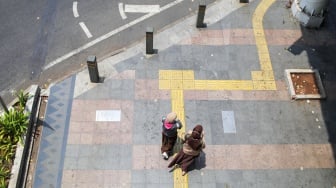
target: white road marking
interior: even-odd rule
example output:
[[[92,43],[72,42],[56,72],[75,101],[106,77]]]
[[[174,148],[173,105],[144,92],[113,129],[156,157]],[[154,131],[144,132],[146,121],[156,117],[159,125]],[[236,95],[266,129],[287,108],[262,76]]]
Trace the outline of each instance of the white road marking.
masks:
[[[160,10],[160,5],[130,5],[126,4],[125,7],[125,12],[140,13],[159,12]]]
[[[109,38],[114,35],[132,26],[157,14],[159,13],[157,12],[154,12],[147,14],[135,20],[131,21],[131,22],[120,27],[114,30],[113,30],[106,34],[101,36],[90,42],[74,50],[73,50],[66,54],[47,64],[43,69],[44,70],[46,70],[59,63],[69,58],[94,45],[104,40]],[[160,8],[159,12],[163,11],[176,5],[180,3],[185,0],[176,0]]]
[[[123,7],[123,3],[119,3],[119,11],[122,18],[122,19],[126,19],[127,17],[125,14]]]
[[[78,6],[78,2],[76,1],[74,1],[73,4],[73,14],[75,18],[79,17],[77,6]]]
[[[86,26],[84,22],[80,22],[79,24],[89,39],[90,38],[92,37],[92,35],[89,30]]]

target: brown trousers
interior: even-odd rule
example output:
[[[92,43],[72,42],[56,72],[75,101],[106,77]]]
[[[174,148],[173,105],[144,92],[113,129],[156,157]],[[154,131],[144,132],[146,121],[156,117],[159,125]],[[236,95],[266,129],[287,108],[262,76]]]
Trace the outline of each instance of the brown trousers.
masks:
[[[171,155],[172,153],[173,148],[176,142],[177,136],[177,135],[173,137],[168,137],[162,133],[162,140],[161,153],[166,152],[167,152],[168,155]]]

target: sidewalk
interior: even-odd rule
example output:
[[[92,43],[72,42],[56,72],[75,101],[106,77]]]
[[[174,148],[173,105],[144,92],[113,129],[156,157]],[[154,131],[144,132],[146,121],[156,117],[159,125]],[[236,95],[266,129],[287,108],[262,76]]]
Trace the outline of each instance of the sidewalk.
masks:
[[[308,30],[303,28],[290,16],[290,10],[284,8],[285,1],[261,0],[252,1],[248,4],[240,4],[234,0],[221,0],[207,7],[205,21],[209,27],[202,29],[195,29],[196,15],[189,17],[159,33],[154,34],[154,47],[159,53],[152,55],[145,55],[145,42],[133,46],[121,53],[98,62],[100,76],[104,79],[103,83],[90,83],[88,71],[84,70],[52,86],[51,85],[34,180],[34,188],[57,187],[170,187],[219,187],[330,187],[336,187],[335,154],[336,116],[335,93],[336,89],[335,84],[336,67],[332,64],[335,55],[336,43],[334,22],[319,30]],[[163,160],[160,153],[161,135],[161,117],[174,110],[185,126],[182,133],[200,123],[204,126],[207,145],[203,155],[198,160],[187,176],[181,177],[179,168],[171,173],[167,167],[170,160]],[[312,67],[318,69],[323,77],[323,82],[328,98],[324,100],[305,100],[291,101],[284,73],[286,69],[308,69]]]

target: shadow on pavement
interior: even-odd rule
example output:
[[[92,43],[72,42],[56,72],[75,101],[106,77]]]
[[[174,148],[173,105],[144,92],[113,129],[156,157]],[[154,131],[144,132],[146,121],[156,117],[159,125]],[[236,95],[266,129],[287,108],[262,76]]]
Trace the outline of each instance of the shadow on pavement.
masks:
[[[295,55],[298,55],[304,51],[306,51],[308,57],[309,63],[313,69],[317,69],[320,73],[321,78],[326,92],[327,98],[320,101],[321,108],[321,112],[324,120],[324,123],[328,132],[329,140],[328,140],[332,147],[334,156],[334,159],[336,159],[336,60],[335,62],[336,56],[336,1],[329,1],[329,10],[325,20],[321,28],[317,29],[309,29],[301,26],[302,37],[289,47],[288,50]]]

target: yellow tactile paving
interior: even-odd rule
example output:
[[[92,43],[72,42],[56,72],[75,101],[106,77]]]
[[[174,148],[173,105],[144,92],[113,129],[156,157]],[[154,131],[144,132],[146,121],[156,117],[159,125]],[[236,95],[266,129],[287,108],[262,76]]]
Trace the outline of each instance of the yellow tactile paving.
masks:
[[[254,71],[250,72],[252,73],[252,80],[257,81],[264,80],[273,81],[274,79],[273,71]]]
[[[266,39],[262,22],[264,16],[269,7],[276,1],[274,0],[263,0],[258,6],[255,11],[253,15],[252,21],[255,37],[256,44],[258,52],[260,66],[262,71],[266,70],[270,71],[272,70],[272,66]],[[256,78],[259,80],[263,80],[259,77],[262,76],[268,75],[267,76],[264,80],[269,80],[264,84],[260,84],[260,81],[254,82],[254,86],[256,90],[258,90],[262,88],[269,89],[276,89],[275,84],[276,83],[272,84],[270,82],[270,78],[274,78],[273,72],[267,72],[267,74],[255,75],[255,73],[252,73],[252,78]]]
[[[160,70],[159,73],[159,80],[171,80],[172,76],[172,72],[174,71],[170,70]]]
[[[179,71],[181,70],[177,71],[172,71],[172,79],[175,80],[182,80],[183,78],[183,71]]]
[[[195,88],[195,81],[193,80],[183,80],[183,89],[186,90],[191,90]]]
[[[184,97],[183,90],[171,90],[172,107],[172,111],[176,112],[178,116],[178,117],[183,125],[183,126],[179,131],[178,135],[181,136],[181,133],[185,132],[186,129],[184,128],[186,127],[185,122],[184,102]],[[187,175],[183,176],[180,174],[182,173],[180,168],[178,168],[174,170],[174,187],[177,188],[187,188],[188,186],[188,177]]]
[[[159,89],[162,90],[170,90],[171,88],[171,81],[169,80],[160,80],[159,83]]]
[[[179,90],[183,89],[183,80],[181,79],[177,80],[171,80],[171,89]]]
[[[182,72],[183,76],[183,80],[194,80],[194,71],[190,70],[187,70]]]

